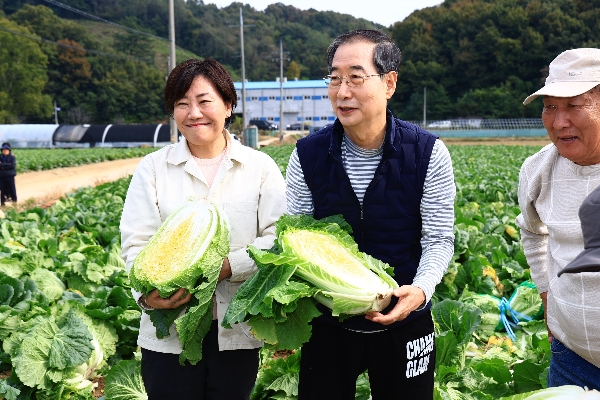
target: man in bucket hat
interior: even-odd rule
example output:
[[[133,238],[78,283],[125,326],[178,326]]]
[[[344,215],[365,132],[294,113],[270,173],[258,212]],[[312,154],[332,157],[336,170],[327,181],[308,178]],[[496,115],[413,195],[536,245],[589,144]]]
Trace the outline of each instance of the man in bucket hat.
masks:
[[[579,254],[584,250],[584,237],[578,211],[585,199],[590,196],[586,202],[600,203],[600,191],[595,189],[600,186],[600,48],[579,48],[565,51],[557,56],[550,64],[545,86],[525,99],[524,104],[528,104],[538,97],[543,97],[542,120],[552,142],[526,160],[521,169],[519,181],[519,203],[521,212],[516,221],[521,230],[522,243],[532,276],[544,303],[545,314],[552,351],[547,386],[572,384],[600,391],[600,272],[577,270],[580,260],[589,256]],[[593,220],[585,214],[590,206],[585,206],[583,212],[585,222],[600,226],[600,212]]]

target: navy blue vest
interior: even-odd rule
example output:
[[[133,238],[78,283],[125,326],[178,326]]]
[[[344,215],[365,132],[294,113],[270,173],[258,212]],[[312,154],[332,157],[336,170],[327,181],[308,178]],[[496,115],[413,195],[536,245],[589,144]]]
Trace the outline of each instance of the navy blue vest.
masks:
[[[353,229],[353,236],[360,250],[394,267],[395,279],[400,286],[412,283],[421,257],[421,223],[420,206],[425,178],[436,136],[412,124],[396,119],[388,112],[382,159],[365,193],[362,208],[342,164],[341,146],[344,129],[339,121],[298,141],[297,150],[306,183],[311,192],[314,205],[314,218],[319,219],[341,213]],[[424,310],[412,312],[405,320],[386,326],[369,321],[362,316],[351,317],[341,323],[324,307],[320,307],[326,321],[338,324],[350,329],[370,331],[387,329],[401,325],[429,311],[429,304]],[[396,303],[396,297],[384,312],[388,312]]]

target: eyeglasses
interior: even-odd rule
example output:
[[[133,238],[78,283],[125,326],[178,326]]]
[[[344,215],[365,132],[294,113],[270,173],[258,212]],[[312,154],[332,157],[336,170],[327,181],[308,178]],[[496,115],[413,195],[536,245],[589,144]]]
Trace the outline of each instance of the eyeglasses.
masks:
[[[386,74],[382,73],[380,74],[369,74],[371,75],[353,74],[347,75],[346,77],[342,77],[335,75],[327,75],[324,79],[325,84],[331,87],[339,87],[344,79],[349,87],[358,87],[362,86],[367,78],[375,76],[381,76]]]

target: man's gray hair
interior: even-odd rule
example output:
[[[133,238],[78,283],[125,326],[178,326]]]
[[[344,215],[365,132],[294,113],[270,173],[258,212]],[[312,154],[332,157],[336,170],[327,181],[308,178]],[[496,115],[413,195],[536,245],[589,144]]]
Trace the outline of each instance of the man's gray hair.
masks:
[[[401,53],[398,47],[387,34],[377,30],[353,30],[339,36],[332,42],[327,51],[328,63],[328,71],[331,72],[333,59],[337,50],[340,45],[350,43],[362,41],[370,42],[375,44],[373,59],[373,63],[377,70],[377,73],[382,74],[392,71],[398,72],[401,61]]]

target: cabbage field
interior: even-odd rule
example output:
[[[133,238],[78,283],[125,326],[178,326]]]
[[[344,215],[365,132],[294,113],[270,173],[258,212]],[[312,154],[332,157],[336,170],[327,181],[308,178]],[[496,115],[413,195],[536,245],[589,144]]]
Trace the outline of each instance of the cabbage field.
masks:
[[[17,173],[46,170],[57,168],[71,167],[99,162],[141,157],[151,152],[156,151],[156,148],[85,148],[67,149],[59,148],[57,149],[13,149],[13,153],[17,159]]]
[[[18,213],[9,208],[0,224],[0,371],[0,398],[15,399],[144,399],[145,395],[139,372],[139,354],[136,347],[140,310],[131,297],[129,283],[120,254],[119,221],[129,180],[122,179],[115,182],[80,190],[46,209],[37,208]],[[518,171],[524,159],[540,148],[529,146],[449,146],[454,165],[457,189],[454,257],[443,280],[437,287],[432,311],[436,325],[436,399],[500,399],[543,388],[549,361],[549,350],[544,323],[540,319],[539,297],[532,286],[515,223],[518,214],[517,193]],[[300,350],[281,354],[265,348],[261,353],[261,366],[252,399],[296,398]],[[293,145],[262,148],[273,157],[284,173]],[[369,399],[368,373],[358,378],[356,398]]]

